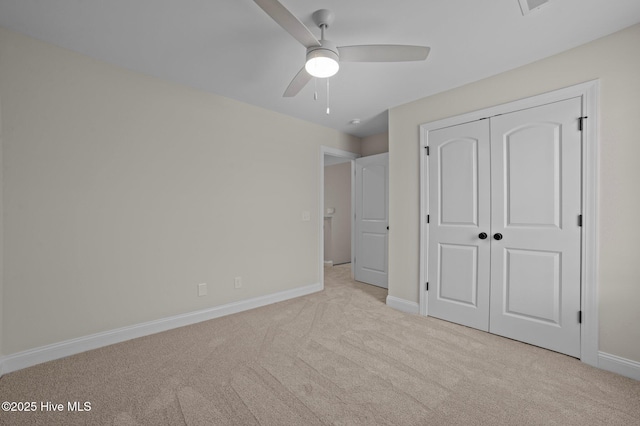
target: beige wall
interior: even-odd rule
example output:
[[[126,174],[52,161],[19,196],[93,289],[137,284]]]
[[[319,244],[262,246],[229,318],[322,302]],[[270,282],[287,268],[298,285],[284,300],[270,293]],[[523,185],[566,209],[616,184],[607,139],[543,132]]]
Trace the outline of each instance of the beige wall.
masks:
[[[599,251],[599,342],[601,351],[640,362],[640,268],[639,255],[640,227],[636,225],[640,202],[640,169],[638,163],[640,149],[640,24],[617,33],[563,53],[502,74],[395,108],[390,111],[390,214],[391,226],[389,295],[415,302],[418,302],[419,242],[419,125],[428,122],[539,94],[594,79],[601,79],[600,104]]]
[[[2,114],[2,99],[0,95],[0,356],[3,356],[3,327],[4,309],[3,305],[4,283],[4,271],[3,262],[4,258],[3,251],[4,245],[3,243],[4,239],[3,232],[4,228],[3,213],[3,191],[4,185],[3,158],[2,154],[3,150]]]
[[[319,282],[319,164],[321,144],[359,153],[360,139],[263,109],[134,73],[5,30],[0,28],[0,97],[3,103],[4,245],[3,351],[6,355],[56,342]],[[197,297],[197,283],[209,283],[208,297]],[[234,289],[234,276],[242,276],[244,288]],[[301,221],[302,210],[311,212],[311,222]]]
[[[335,212],[331,217],[331,246],[329,252],[329,259],[325,258],[325,260],[332,260],[334,264],[348,263],[351,262],[351,163],[349,162],[325,167],[325,210],[328,208],[335,208]]]
[[[383,153],[389,152],[389,136],[388,132],[385,132],[369,136],[362,138],[362,142],[361,153],[363,157]]]

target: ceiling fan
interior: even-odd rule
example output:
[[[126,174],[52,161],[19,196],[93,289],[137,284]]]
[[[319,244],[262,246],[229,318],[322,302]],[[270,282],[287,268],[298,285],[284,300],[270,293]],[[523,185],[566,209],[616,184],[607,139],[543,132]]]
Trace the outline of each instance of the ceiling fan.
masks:
[[[321,29],[321,37],[319,41],[308,28],[277,0],[254,0],[272,19],[288,32],[307,49],[305,66],[295,76],[283,94],[284,97],[294,97],[313,77],[328,78],[338,73],[340,62],[385,62],[418,61],[425,60],[429,54],[430,48],[425,46],[399,45],[368,45],[338,46],[333,42],[324,38],[325,29],[331,25],[334,19],[334,13],[326,9],[317,10],[312,16],[314,23]]]

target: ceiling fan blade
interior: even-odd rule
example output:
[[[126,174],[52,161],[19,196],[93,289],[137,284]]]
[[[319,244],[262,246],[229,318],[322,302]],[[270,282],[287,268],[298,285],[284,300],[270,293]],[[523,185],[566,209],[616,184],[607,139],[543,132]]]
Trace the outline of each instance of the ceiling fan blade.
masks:
[[[320,46],[320,43],[310,30],[296,17],[277,0],[254,0],[256,4],[260,7],[277,23],[303,45],[306,47]]]
[[[291,82],[285,91],[282,97],[292,97],[296,96],[313,77],[308,73],[304,67],[303,67],[296,75]]]
[[[426,60],[431,48],[423,46],[399,45],[357,45],[355,46],[346,46],[338,47],[340,62],[390,62],[417,61]]]

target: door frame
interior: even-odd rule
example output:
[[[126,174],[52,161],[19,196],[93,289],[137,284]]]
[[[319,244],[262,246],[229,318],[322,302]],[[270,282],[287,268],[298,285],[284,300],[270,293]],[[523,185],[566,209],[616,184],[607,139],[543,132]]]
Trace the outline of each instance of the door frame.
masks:
[[[427,303],[428,293],[425,288],[428,275],[427,265],[429,228],[427,217],[429,212],[428,199],[428,172],[427,149],[430,131],[530,108],[577,97],[581,98],[583,116],[589,117],[584,122],[582,137],[582,157],[581,162],[582,170],[581,189],[583,224],[581,231],[581,308],[582,312],[581,337],[581,361],[593,366],[598,365],[598,253],[598,162],[599,157],[598,134],[599,117],[598,112],[599,80],[594,80],[542,94],[427,123],[420,125],[420,216],[419,271],[419,307],[421,315],[428,316]]]
[[[325,193],[325,180],[324,176],[325,172],[325,155],[348,159],[350,163],[351,170],[350,174],[351,186],[351,211],[355,212],[355,180],[354,176],[355,172],[355,159],[362,155],[339,149],[322,145],[320,146],[319,177],[319,211],[318,213],[319,259],[318,263],[319,267],[319,279],[323,290],[324,288],[324,218],[325,207],[324,203]],[[354,240],[355,236],[355,226],[353,214],[351,216],[351,275],[353,279]]]

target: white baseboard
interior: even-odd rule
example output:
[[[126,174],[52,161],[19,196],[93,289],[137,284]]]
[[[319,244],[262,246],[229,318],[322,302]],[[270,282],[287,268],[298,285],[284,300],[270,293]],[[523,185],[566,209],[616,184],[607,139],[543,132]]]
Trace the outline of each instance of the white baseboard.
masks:
[[[634,361],[599,351],[598,356],[598,367],[602,369],[616,373],[636,380],[640,380],[640,362]]]
[[[323,290],[321,283],[317,283],[306,286],[215,307],[103,332],[36,348],[10,355],[0,358],[0,375],[64,357],[140,337],[236,313],[314,293]],[[640,362],[627,359],[599,351],[598,356],[598,367],[640,381]],[[387,295],[386,304],[390,307],[411,314],[419,314],[419,307],[418,303]]]
[[[302,287],[231,303],[211,308],[138,324],[56,343],[13,354],[0,358],[0,375],[8,373],[42,363],[80,353],[86,351],[180,327],[197,323],[283,301],[321,291],[323,287],[320,282]]]
[[[392,296],[387,296],[386,303],[388,306],[401,311],[412,314],[419,314],[419,304],[415,302],[411,302],[404,299],[399,298]]]

